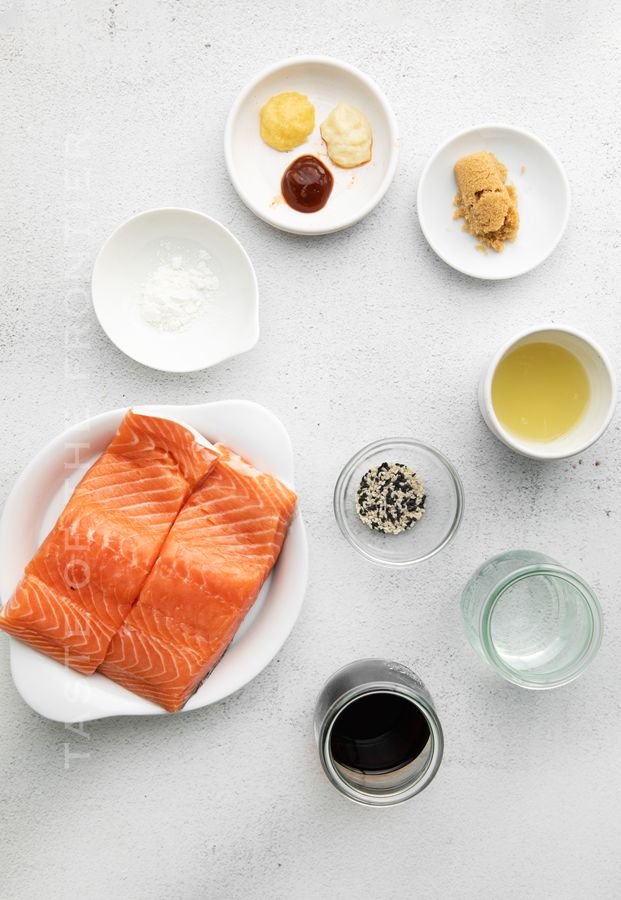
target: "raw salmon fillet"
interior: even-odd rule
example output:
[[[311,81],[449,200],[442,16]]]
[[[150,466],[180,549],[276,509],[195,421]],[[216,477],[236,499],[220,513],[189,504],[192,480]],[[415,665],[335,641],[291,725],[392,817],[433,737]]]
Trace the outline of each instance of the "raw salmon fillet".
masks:
[[[220,458],[209,476],[194,492],[177,518],[135,605],[112,641],[100,671],[115,682],[173,712],[180,709],[220,659],[255,600],[277,559],[297,501],[296,495],[276,479],[257,470],[219,443]]]
[[[200,444],[191,430],[171,420],[139,414],[129,410],[109,447],[83,477],[57,522],[25,570],[25,576],[0,614],[1,629],[84,674],[91,674],[103,660],[111,640],[132,606],[178,513],[194,487],[212,468],[219,455],[213,447]]]

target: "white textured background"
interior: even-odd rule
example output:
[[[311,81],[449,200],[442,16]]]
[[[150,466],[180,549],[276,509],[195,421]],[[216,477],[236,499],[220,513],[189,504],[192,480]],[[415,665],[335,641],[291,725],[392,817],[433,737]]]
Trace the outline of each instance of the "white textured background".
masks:
[[[273,664],[239,694],[212,708],[170,717],[104,720],[87,725],[88,739],[37,716],[21,701],[10,680],[7,637],[0,635],[1,896],[19,900],[219,898],[437,898],[441,900],[617,900],[620,889],[621,674],[619,418],[583,459],[542,464],[516,457],[488,433],[475,406],[475,385],[484,359],[511,333],[542,318],[573,324],[602,342],[617,368],[621,362],[619,215],[621,148],[619,105],[621,9],[609,0],[406,2],[199,0],[0,0],[1,87],[0,92],[2,498],[34,453],[73,420],[131,403],[191,403],[239,396],[265,404],[283,420],[293,439],[298,487],[309,532],[312,570],[306,603],[294,632]],[[385,89],[401,127],[401,158],[395,182],[379,208],[362,223],[340,234],[310,239],[281,234],[253,217],[228,183],[221,149],[225,116],[238,91],[257,71],[283,57],[323,52],[360,66]],[[100,331],[90,303],[90,271],[99,248],[111,231],[137,211],[164,205],[195,207],[221,220],[241,240],[255,265],[261,292],[261,339],[253,352],[190,376],[156,373],[124,357]],[[486,121],[504,121],[531,130],[558,152],[574,192],[569,229],[553,256],[536,270],[511,282],[481,283],[458,274],[435,257],[419,230],[414,201],[421,169],[433,150],[453,132]],[[464,642],[458,612],[459,593],[474,567],[495,551],[517,547],[542,549],[591,581],[603,604],[607,628],[599,658],[580,680],[555,692],[522,692],[488,671]],[[409,805],[382,811],[356,807],[333,790],[320,770],[311,730],[314,700],[325,678],[342,664],[366,655],[390,656],[415,668],[435,698],[446,736],[446,757],[435,783]],[[365,442],[398,433],[421,437],[444,450],[462,474],[468,503],[459,536],[437,558],[412,570],[394,573],[362,563],[339,534],[331,509],[332,488],[343,463]]]

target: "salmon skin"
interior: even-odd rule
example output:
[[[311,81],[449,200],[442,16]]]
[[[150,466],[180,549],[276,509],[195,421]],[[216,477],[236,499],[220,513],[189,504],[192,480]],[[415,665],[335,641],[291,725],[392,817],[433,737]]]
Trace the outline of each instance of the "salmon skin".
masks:
[[[179,710],[221,658],[260,591],[279,555],[297,500],[295,493],[271,476],[261,473],[221,444],[216,444],[220,457],[208,478],[195,490],[177,518],[135,605],[112,641],[100,672],[135,693],[160,705],[170,712]]]
[[[25,576],[0,614],[1,629],[84,674],[91,674],[103,660],[111,640],[135,601],[176,517],[194,486],[210,472],[218,457],[218,452],[189,428],[171,420],[136,413],[130,409],[108,448],[83,477],[57,522],[25,570]]]

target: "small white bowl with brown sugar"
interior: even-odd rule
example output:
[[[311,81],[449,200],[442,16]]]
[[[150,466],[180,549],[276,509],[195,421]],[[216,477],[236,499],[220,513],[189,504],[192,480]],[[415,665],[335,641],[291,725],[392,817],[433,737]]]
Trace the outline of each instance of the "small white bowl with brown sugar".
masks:
[[[507,279],[526,273],[544,261],[558,245],[568,222],[570,207],[570,192],[568,180],[560,162],[552,150],[538,138],[523,129],[503,124],[487,124],[465,130],[449,139],[436,151],[426,165],[420,179],[417,198],[417,210],[422,231],[433,250],[450,266],[467,275],[483,279]],[[514,240],[495,240],[493,232],[475,226],[482,218],[474,207],[491,197],[495,199],[501,193],[506,196],[508,225],[510,216],[515,215],[514,204],[516,196],[519,226]],[[497,235],[513,234],[516,228],[501,224]],[[491,217],[487,227],[499,225]],[[488,172],[482,164],[487,160],[491,163]]]

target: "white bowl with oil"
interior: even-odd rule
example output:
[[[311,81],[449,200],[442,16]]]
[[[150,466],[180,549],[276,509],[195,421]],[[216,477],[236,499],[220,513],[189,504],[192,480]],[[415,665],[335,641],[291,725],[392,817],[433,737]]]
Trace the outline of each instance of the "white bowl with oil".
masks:
[[[532,327],[524,330],[504,343],[495,354],[485,368],[480,379],[478,393],[479,406],[484,420],[494,435],[509,447],[522,455],[536,459],[549,460],[566,458],[582,452],[599,439],[608,426],[615,411],[617,396],[616,376],[607,355],[599,345],[581,331],[564,325],[549,324]],[[590,386],[590,394],[584,414],[572,429],[556,439],[548,441],[528,440],[508,430],[498,418],[492,400],[492,385],[496,371],[501,361],[512,351],[532,343],[552,343],[572,353],[585,368]]]

